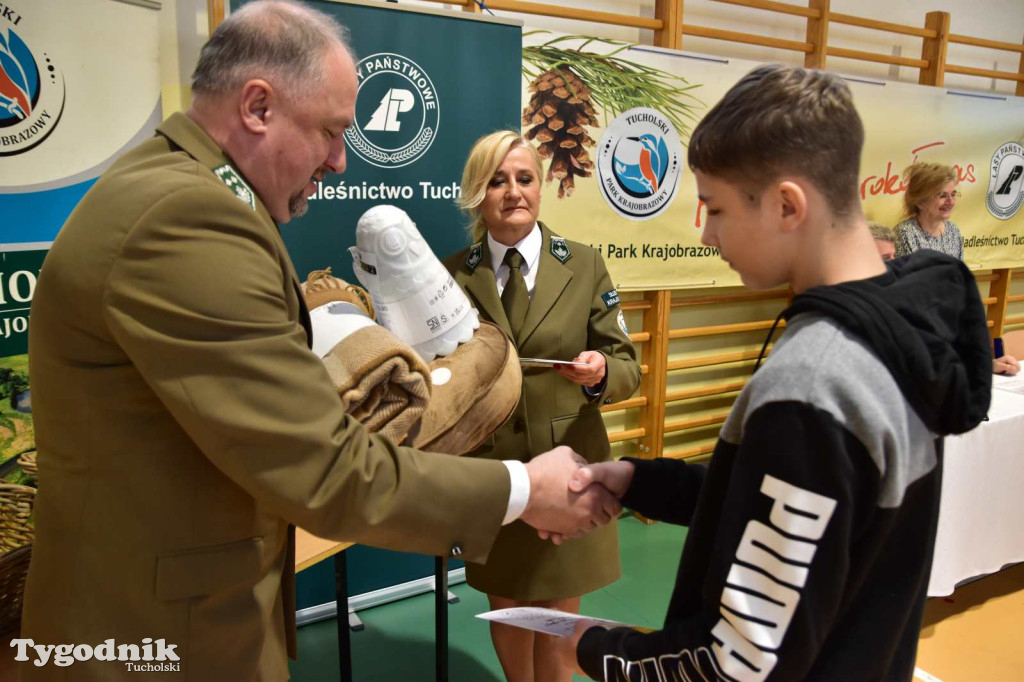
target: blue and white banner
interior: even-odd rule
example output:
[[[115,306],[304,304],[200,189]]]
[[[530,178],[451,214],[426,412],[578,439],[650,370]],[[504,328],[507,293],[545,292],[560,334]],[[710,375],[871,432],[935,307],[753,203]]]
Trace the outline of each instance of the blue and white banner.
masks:
[[[0,3],[0,271],[0,357],[23,354],[27,347],[27,328],[32,292],[47,249],[75,206],[100,175],[122,152],[152,135],[161,115],[158,51],[158,11],[112,0],[6,0]]]
[[[5,0],[0,6],[0,216],[0,251],[46,249],[75,205],[106,167],[124,150],[151,135],[161,117],[158,54],[158,11],[111,0]]]

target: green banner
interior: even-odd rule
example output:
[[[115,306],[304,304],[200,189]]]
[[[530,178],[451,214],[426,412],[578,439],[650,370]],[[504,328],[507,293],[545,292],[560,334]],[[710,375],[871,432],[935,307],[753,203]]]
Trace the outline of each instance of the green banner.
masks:
[[[456,206],[463,166],[471,145],[481,136],[502,128],[518,129],[521,112],[519,90],[522,37],[518,24],[477,19],[464,13],[435,10],[413,10],[380,4],[313,1],[309,4],[333,16],[349,29],[357,59],[359,88],[355,125],[346,133],[347,171],[324,179],[311,199],[307,215],[282,227],[282,233],[301,280],[312,270],[331,266],[334,275],[355,283],[348,247],[354,245],[356,224],[364,211],[378,204],[392,204],[406,211],[440,259],[469,244],[465,218]]]
[[[372,206],[389,203],[407,211],[439,259],[468,245],[467,221],[455,204],[465,159],[475,139],[501,128],[519,128],[522,33],[518,23],[478,18],[465,13],[368,3],[312,1],[308,4],[337,18],[349,31],[357,60],[359,88],[355,125],[346,133],[347,168],[343,174],[326,177],[310,200],[308,214],[282,227],[282,234],[301,280],[312,270],[331,267],[334,275],[355,283],[349,247],[355,245],[355,230],[359,217]],[[431,558],[354,546],[349,551],[349,592],[357,595],[432,574]],[[300,574],[297,585],[299,609],[334,600],[332,562],[324,562]]]
[[[10,251],[0,253],[0,357],[23,354],[27,352],[30,306],[36,283],[47,250],[29,250],[27,251]]]
[[[46,250],[26,250],[0,253],[0,479],[8,483],[26,484],[25,474],[16,466],[17,458],[23,453],[34,450],[35,446],[31,407],[27,349],[31,301]]]

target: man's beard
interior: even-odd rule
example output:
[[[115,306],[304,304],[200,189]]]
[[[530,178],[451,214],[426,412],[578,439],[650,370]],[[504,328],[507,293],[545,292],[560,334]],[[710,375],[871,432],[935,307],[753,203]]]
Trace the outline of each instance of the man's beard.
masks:
[[[289,203],[289,213],[292,218],[296,218],[304,216],[308,210],[308,199],[300,194],[290,198]]]

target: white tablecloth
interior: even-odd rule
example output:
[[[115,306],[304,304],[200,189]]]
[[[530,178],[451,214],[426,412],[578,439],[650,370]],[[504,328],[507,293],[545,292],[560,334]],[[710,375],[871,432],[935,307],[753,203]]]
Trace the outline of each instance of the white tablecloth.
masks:
[[[928,596],[945,596],[951,594],[958,583],[967,579],[995,572],[1009,564],[1024,561],[1024,394],[1007,389],[1015,384],[996,375],[988,420],[966,434],[946,438],[942,494],[933,565],[928,591]]]

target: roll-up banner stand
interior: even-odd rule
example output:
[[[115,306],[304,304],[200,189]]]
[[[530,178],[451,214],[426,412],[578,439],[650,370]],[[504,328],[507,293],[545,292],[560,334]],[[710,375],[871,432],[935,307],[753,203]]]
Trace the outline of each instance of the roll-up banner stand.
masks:
[[[483,135],[504,128],[520,128],[521,22],[442,10],[415,8],[381,2],[334,2],[311,0],[310,5],[337,18],[348,30],[357,61],[358,93],[355,122],[346,135],[347,168],[343,174],[326,177],[310,200],[308,214],[283,226],[281,231],[301,280],[313,270],[331,267],[334,275],[356,283],[348,248],[355,245],[355,227],[363,211],[380,204],[393,204],[407,212],[439,259],[469,245],[467,221],[456,205],[464,162],[474,141]],[[381,599],[386,599],[390,587],[433,575],[432,558],[357,546],[347,550],[349,592],[352,596],[385,589]],[[332,562],[323,562],[297,575],[297,606],[301,610],[335,600]],[[462,562],[452,561],[450,568],[457,569]]]

